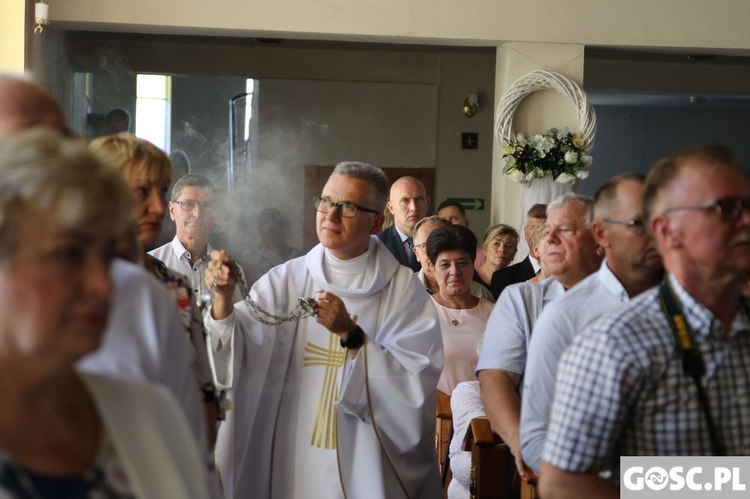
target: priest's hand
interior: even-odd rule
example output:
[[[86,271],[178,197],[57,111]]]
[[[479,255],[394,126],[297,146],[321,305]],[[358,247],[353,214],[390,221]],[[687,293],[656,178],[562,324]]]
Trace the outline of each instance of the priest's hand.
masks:
[[[345,338],[349,331],[355,329],[356,324],[350,316],[341,298],[332,293],[325,291],[319,291],[316,296],[317,303],[316,314],[316,321],[333,333]]]
[[[204,279],[207,287],[214,287],[214,291],[213,304],[211,314],[214,319],[224,319],[232,312],[233,306],[233,293],[238,277],[237,272],[238,266],[224,250],[213,250],[211,253],[211,259],[205,271]]]
[[[319,291],[316,296],[317,303],[316,312],[316,318],[317,322],[342,339],[346,341],[350,332],[356,329],[356,323],[351,317],[345,306],[344,302],[339,297],[332,293],[324,291]],[[355,358],[360,348],[349,348],[349,355]]]

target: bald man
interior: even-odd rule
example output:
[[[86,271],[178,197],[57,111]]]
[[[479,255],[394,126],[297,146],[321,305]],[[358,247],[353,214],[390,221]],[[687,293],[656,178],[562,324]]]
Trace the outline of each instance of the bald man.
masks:
[[[20,77],[0,73],[0,137],[12,132],[26,129],[39,125],[46,125],[59,131],[66,136],[70,136],[71,132],[64,117],[63,109],[45,89]]]
[[[410,176],[398,178],[391,186],[387,209],[393,216],[394,224],[382,231],[379,235],[380,239],[401,265],[407,266],[415,272],[421,271],[421,265],[413,251],[413,230],[416,223],[426,215],[429,204],[429,199],[426,195],[424,185],[417,179]]]
[[[110,319],[101,348],[79,360],[79,368],[89,372],[102,373],[121,378],[145,380],[161,384],[172,393],[184,411],[202,452],[208,456],[205,418],[200,406],[199,389],[196,379],[192,372],[193,353],[185,337],[185,332],[177,309],[172,298],[161,283],[139,266],[115,258],[110,269],[114,287],[111,299]],[[6,135],[36,126],[48,126],[68,136],[71,132],[61,107],[49,93],[41,87],[20,77],[0,74],[0,140]]]

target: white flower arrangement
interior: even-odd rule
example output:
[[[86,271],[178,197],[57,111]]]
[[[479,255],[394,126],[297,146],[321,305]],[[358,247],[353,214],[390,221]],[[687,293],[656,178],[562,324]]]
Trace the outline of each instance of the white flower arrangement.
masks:
[[[560,130],[553,128],[542,134],[537,134],[528,137],[518,132],[503,148],[503,170],[513,181],[529,185],[535,178],[542,178],[551,176],[556,183],[563,185],[572,185],[576,180],[588,178],[589,173],[588,168],[592,162],[592,157],[586,154],[585,141],[579,134],[569,132],[567,128]]]

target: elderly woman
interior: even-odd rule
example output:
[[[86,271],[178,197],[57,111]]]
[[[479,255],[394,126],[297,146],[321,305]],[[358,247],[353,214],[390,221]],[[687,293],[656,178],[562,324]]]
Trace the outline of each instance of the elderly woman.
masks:
[[[497,224],[487,228],[481,250],[485,257],[484,263],[477,268],[474,276],[474,280],[480,283],[492,292],[494,298],[497,300],[499,293],[491,287],[492,277],[493,273],[509,265],[515,256],[519,240],[518,232],[513,228],[504,224]]]
[[[100,165],[83,147],[60,138],[55,132],[36,129],[0,140],[0,378],[0,398],[0,496],[31,498],[54,497],[79,498],[183,497],[198,498],[208,497],[205,469],[183,413],[169,394],[151,385],[76,372],[75,361],[99,347],[108,320],[111,283],[109,268],[116,239],[126,227],[132,212],[132,198],[120,176]]]
[[[426,242],[426,249],[440,290],[432,295],[440,322],[443,340],[445,361],[444,368],[438,384],[438,389],[449,395],[459,382],[475,379],[475,369],[478,360],[476,346],[484,330],[493,306],[489,301],[471,295],[471,284],[474,271],[473,263],[476,252],[477,239],[467,227],[455,225],[438,228],[431,233]]]
[[[210,445],[215,441],[219,397],[215,390],[206,348],[205,333],[201,317],[192,294],[190,283],[186,277],[167,268],[164,263],[146,253],[146,249],[160,233],[162,220],[167,210],[166,196],[172,181],[173,170],[168,156],[153,144],[128,133],[123,133],[95,139],[88,148],[108,166],[114,168],[124,179],[130,188],[135,202],[132,221],[134,233],[127,234],[121,244],[122,256],[140,263],[166,285],[168,290],[172,293],[196,353],[195,371],[203,393],[205,404]]]

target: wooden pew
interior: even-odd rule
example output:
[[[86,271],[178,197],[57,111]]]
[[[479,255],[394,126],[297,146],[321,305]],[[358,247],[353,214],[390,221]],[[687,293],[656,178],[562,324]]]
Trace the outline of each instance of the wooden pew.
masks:
[[[472,458],[470,488],[472,499],[507,499],[504,493],[502,474],[509,456],[507,446],[497,434],[492,431],[489,421],[486,417],[472,419],[463,442],[463,449],[471,452]],[[520,493],[521,499],[540,499],[536,489],[537,481],[537,475],[528,469],[526,478],[521,481],[519,475],[515,476],[520,482]]]
[[[435,445],[438,459],[438,463],[443,485],[444,492],[444,496],[446,496],[451,477],[449,466],[447,459],[452,431],[452,414],[450,402],[450,396],[439,390],[437,392],[437,403]]]

